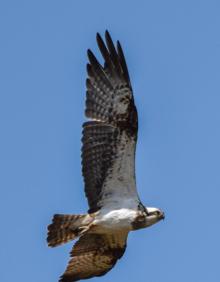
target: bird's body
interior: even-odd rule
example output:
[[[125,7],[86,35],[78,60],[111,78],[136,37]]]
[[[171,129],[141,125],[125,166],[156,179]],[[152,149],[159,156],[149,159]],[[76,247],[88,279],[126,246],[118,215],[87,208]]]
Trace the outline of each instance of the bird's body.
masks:
[[[120,208],[122,209],[114,210],[102,210],[96,217],[93,223],[95,227],[96,225],[97,230],[100,229],[105,232],[109,232],[109,229],[112,233],[112,230],[120,230],[122,229],[127,231],[131,231],[132,229],[132,223],[135,219],[137,215],[137,211],[136,211],[132,209],[124,208]]]
[[[54,247],[75,239],[79,238],[71,252],[71,259],[64,274],[60,278],[60,282],[71,282],[103,275],[109,271],[122,256],[126,248],[127,237],[130,231],[148,227],[164,218],[164,213],[156,208],[145,207],[141,202],[136,189],[135,170],[135,155],[138,127],[138,117],[129,76],[123,52],[119,41],[116,50],[108,31],[105,35],[107,47],[99,34],[97,34],[97,43],[105,61],[102,67],[89,49],[88,52],[89,62],[87,66],[88,78],[86,82],[87,90],[85,115],[90,119],[83,124],[82,151],[82,169],[85,185],[85,192],[89,206],[88,214],[76,215],[54,215],[53,222],[48,227],[48,245]]]

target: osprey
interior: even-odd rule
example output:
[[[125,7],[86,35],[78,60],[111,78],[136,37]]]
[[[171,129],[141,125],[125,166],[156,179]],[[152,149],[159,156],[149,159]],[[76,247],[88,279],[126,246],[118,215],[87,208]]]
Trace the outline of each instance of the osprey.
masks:
[[[70,215],[55,214],[52,223],[48,227],[47,243],[51,248],[57,246],[79,237],[71,252],[71,258],[65,272],[60,278],[59,282],[69,282],[76,281],[106,274],[124,254],[128,235],[130,231],[148,227],[164,218],[164,214],[160,209],[145,207],[140,200],[137,192],[135,178],[135,152],[138,128],[138,119],[128,71],[124,55],[118,40],[116,49],[108,32],[106,30],[105,35],[106,44],[98,33],[97,42],[104,60],[104,67],[99,63],[92,51],[88,50],[89,62],[87,66],[88,77],[86,81],[87,90],[85,115],[89,120],[83,124],[82,151],[82,169],[85,185],[85,192],[89,206],[88,214]]]

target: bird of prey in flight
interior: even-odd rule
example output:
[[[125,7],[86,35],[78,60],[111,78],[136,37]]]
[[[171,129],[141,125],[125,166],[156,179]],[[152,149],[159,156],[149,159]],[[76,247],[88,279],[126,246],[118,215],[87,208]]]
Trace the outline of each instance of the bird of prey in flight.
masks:
[[[88,214],[72,215],[55,214],[51,223],[48,227],[47,243],[51,248],[79,238],[71,252],[71,258],[64,273],[60,278],[59,282],[71,282],[103,275],[110,271],[125,252],[127,238],[130,231],[151,226],[164,218],[164,214],[159,208],[145,207],[142,203],[137,193],[135,177],[135,153],[138,129],[138,118],[128,71],[124,55],[119,41],[114,45],[108,31],[105,31],[105,43],[99,34],[97,34],[97,43],[104,60],[104,65],[100,64],[92,52],[88,49],[88,60],[87,69],[88,77],[86,81],[86,105],[85,114],[88,119],[83,125],[82,138],[82,172],[85,184],[85,193],[89,206]]]

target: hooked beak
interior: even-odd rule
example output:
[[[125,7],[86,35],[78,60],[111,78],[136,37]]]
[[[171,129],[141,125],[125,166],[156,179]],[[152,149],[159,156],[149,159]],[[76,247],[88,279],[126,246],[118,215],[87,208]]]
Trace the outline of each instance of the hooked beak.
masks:
[[[165,213],[163,212],[161,212],[160,219],[164,220],[165,218]]]

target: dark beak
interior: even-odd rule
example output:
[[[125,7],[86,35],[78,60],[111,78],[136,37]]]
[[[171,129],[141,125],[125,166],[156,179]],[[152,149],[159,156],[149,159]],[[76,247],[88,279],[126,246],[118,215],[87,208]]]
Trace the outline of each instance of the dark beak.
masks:
[[[165,215],[164,212],[161,212],[160,219],[164,220],[165,219]]]

